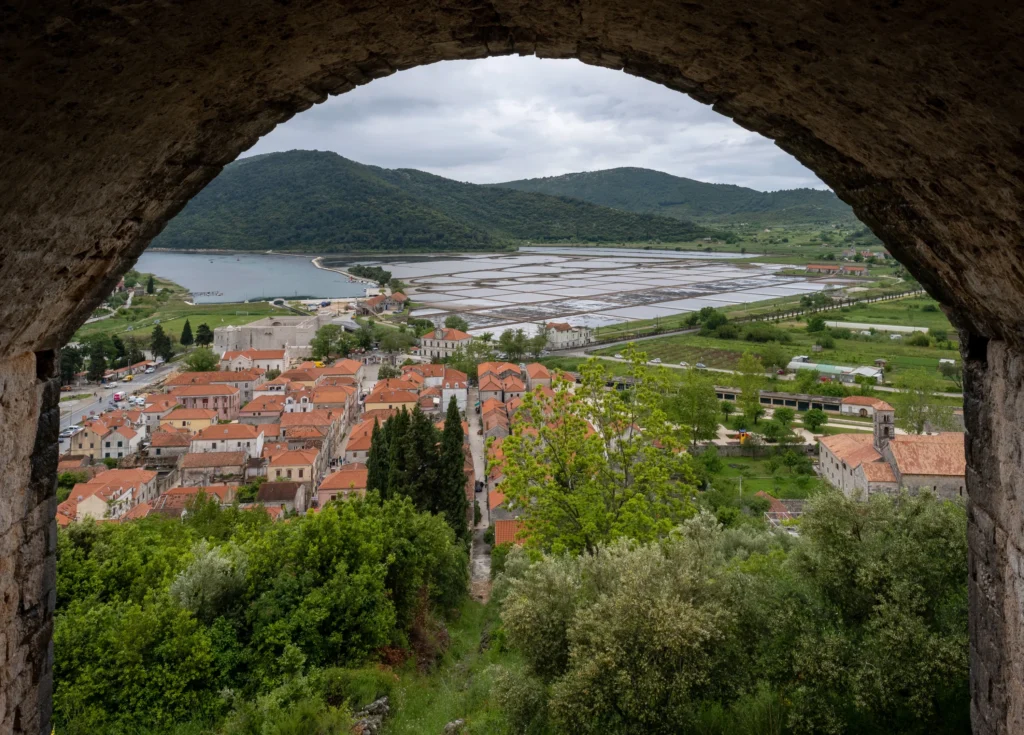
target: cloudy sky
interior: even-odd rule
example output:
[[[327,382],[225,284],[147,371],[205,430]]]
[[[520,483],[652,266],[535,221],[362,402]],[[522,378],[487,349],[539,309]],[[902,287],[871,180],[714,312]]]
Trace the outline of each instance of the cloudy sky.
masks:
[[[332,99],[299,115],[258,142],[246,155],[296,149],[330,150],[360,162],[390,168],[416,168],[461,181],[487,183],[625,166],[645,167],[708,182],[740,184],[762,190],[825,186],[816,176],[767,139],[746,130],[682,94],[618,71],[584,65],[575,60],[541,60],[534,57],[498,57],[476,61],[446,62],[401,72]]]

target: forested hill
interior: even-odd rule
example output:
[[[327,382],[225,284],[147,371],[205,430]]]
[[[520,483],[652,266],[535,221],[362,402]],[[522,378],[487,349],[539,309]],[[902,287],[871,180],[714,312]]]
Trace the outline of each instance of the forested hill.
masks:
[[[597,242],[690,241],[709,234],[689,221],[622,211],[574,199],[457,182],[412,169],[390,170],[363,165],[329,152],[295,151],[250,157],[231,164],[178,214],[153,242],[154,247],[185,249],[290,250],[309,252],[474,250],[499,248],[522,242]]]
[[[682,219],[721,224],[820,224],[856,221],[852,209],[832,192],[812,189],[800,189],[765,192],[733,185],[707,183],[642,168],[618,168],[600,171],[567,174],[561,176],[513,181],[493,185],[502,188],[575,198],[600,205],[640,213],[650,213]]]

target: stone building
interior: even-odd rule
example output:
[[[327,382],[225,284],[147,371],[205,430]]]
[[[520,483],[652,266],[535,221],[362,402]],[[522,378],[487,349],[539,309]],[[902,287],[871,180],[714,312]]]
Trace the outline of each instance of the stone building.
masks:
[[[311,341],[319,328],[330,321],[329,315],[312,315],[308,316],[294,315],[269,317],[244,325],[218,327],[214,329],[214,351],[221,354],[251,350],[263,351],[274,350],[289,352],[292,357],[306,356],[302,352],[308,354]]]
[[[563,322],[550,322],[545,325],[544,331],[547,337],[547,350],[559,350],[583,347],[590,344],[594,341],[594,329],[584,326],[576,326]]]
[[[452,356],[458,349],[466,347],[473,339],[471,335],[456,329],[444,328],[440,327],[420,338],[420,354],[429,358],[444,358]]]
[[[950,432],[931,435],[896,435],[894,423],[894,409],[880,399],[873,407],[873,434],[840,434],[822,438],[819,453],[819,464],[822,476],[831,484],[848,496],[866,499],[876,493],[892,494],[902,489],[914,492],[929,491],[944,499],[964,497],[966,465],[963,434]]]

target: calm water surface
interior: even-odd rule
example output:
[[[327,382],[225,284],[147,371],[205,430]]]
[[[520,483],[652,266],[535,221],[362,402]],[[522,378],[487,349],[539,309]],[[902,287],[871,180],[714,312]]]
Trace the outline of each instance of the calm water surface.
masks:
[[[302,257],[244,253],[234,255],[156,252],[143,253],[135,269],[169,279],[195,292],[216,292],[220,294],[195,297],[198,303],[221,302],[239,302],[249,300],[265,300],[276,297],[294,298],[299,297],[322,298],[364,296],[365,284],[349,283],[347,278],[334,272],[317,269],[311,262],[311,256]]]

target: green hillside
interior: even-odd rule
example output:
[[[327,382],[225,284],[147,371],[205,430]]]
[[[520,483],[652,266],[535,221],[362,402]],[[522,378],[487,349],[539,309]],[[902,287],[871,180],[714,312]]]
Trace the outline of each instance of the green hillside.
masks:
[[[389,170],[360,164],[329,152],[293,151],[252,157],[231,164],[175,217],[153,243],[155,247],[186,249],[291,250],[307,252],[491,250],[522,242],[596,242],[691,241],[708,234],[690,221],[615,210],[574,199],[461,183],[411,169]]]
[[[512,181],[494,185],[501,188],[574,198],[600,205],[633,212],[653,214],[717,224],[821,224],[856,221],[852,209],[829,190],[801,189],[765,192],[733,185],[707,183],[640,168],[618,168],[602,171],[566,174],[562,176]]]

